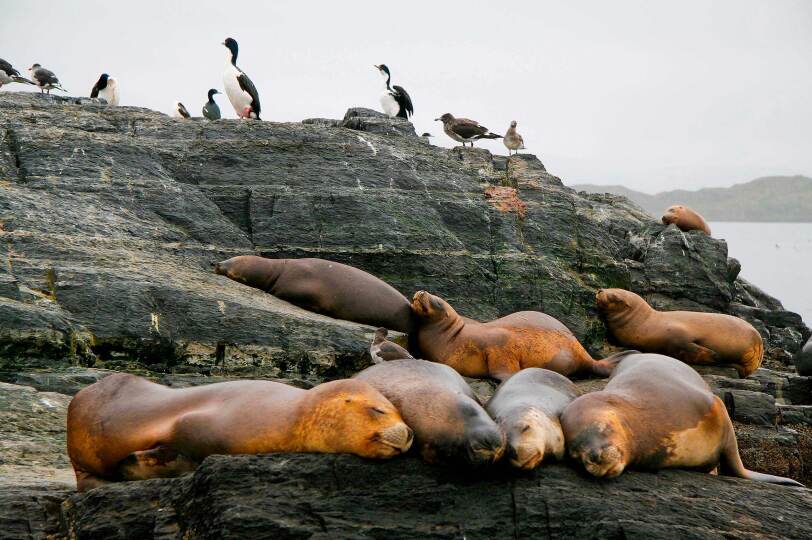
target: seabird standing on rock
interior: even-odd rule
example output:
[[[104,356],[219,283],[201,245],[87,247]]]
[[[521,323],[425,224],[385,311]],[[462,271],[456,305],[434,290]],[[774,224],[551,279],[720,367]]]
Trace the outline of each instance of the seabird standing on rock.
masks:
[[[393,342],[387,340],[388,332],[386,328],[378,328],[375,333],[374,337],[369,349],[373,363],[380,363],[391,360],[406,359],[415,359],[407,350]]]
[[[503,140],[504,145],[508,148],[510,156],[511,151],[518,153],[518,149],[525,149],[525,148],[522,136],[516,131],[517,122],[513,120],[510,125],[510,127],[506,133]]]
[[[211,121],[215,120],[219,120],[221,117],[221,113],[218,105],[214,100],[213,95],[221,93],[215,89],[210,89],[208,92],[208,101],[204,105],[202,109],[202,113],[205,118]]]
[[[178,118],[182,118],[187,119],[191,117],[191,116],[185,106],[180,102],[175,102],[175,109],[173,113],[173,117]]]
[[[117,81],[104,72],[93,87],[90,96],[92,98],[101,98],[105,100],[108,105],[117,106],[119,103],[119,95]]]
[[[34,85],[35,83],[21,76],[17,70],[8,62],[0,58],[0,87],[6,84],[9,84],[15,82]]]
[[[227,38],[223,43],[230,53],[223,77],[225,92],[235,110],[238,117],[260,119],[260,103],[257,90],[250,78],[241,70],[237,67],[238,45],[235,39]]]
[[[33,81],[40,89],[42,94],[45,90],[49,94],[51,89],[55,89],[67,92],[64,88],[61,87],[58,79],[53,72],[42,67],[39,63],[34,63],[29,70]]]
[[[380,98],[380,102],[384,112],[391,117],[398,117],[406,119],[414,113],[412,101],[410,97],[404,88],[398,85],[390,86],[391,76],[389,69],[385,64],[373,66],[378,69],[385,82],[385,88]]]
[[[473,148],[473,141],[481,139],[493,139],[502,138],[502,136],[497,134],[491,133],[486,127],[482,126],[477,122],[466,118],[455,118],[451,113],[446,113],[434,121],[442,121],[445,133],[454,140],[463,143],[463,146],[469,142]]]

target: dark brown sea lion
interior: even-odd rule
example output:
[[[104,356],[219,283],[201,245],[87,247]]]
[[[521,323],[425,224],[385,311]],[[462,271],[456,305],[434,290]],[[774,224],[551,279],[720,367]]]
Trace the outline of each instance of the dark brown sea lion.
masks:
[[[269,293],[304,309],[336,318],[407,333],[413,329],[413,318],[408,300],[395,289],[375,276],[356,268],[336,262],[313,258],[291,259],[271,259],[249,255],[234,257],[214,265],[214,272],[236,281]]]
[[[660,312],[650,307],[645,300],[635,293],[621,289],[602,289],[596,293],[596,305],[604,318],[608,329],[620,345],[644,352],[655,352],[665,354],[692,364],[734,364],[742,377],[750,376],[761,364],[764,350],[762,338],[756,329],[744,320],[729,315],[697,312],[677,311]]]
[[[796,486],[802,485],[792,479],[755,472],[745,469],[740,458],[733,426],[722,400],[714,395],[700,375],[683,363],[667,356],[629,352],[619,363],[604,390],[585,394],[568,405],[560,417],[569,455],[582,463],[588,472],[596,477],[611,478],[618,476],[627,468],[654,470],[669,468],[682,468],[709,472],[718,467],[721,474],[761,481]]]
[[[574,384],[564,376],[549,370],[538,368],[527,368],[518,372],[501,384],[486,405],[486,410],[497,423],[507,439],[506,455],[512,466],[528,470],[539,466],[545,458],[563,459],[565,450],[565,443],[559,419],[565,407],[579,395]]]
[[[451,366],[465,377],[490,377],[503,380],[521,369],[532,367],[545,368],[567,376],[575,374],[591,374],[608,377],[613,367],[611,360],[595,361],[581,345],[569,329],[558,320],[541,312],[529,311],[518,312],[487,323],[481,323],[461,316],[444,300],[425,291],[419,291],[413,296],[412,308],[417,318],[417,342],[425,358]]]
[[[202,459],[211,454],[250,454],[284,452],[350,453],[369,458],[388,458],[409,450],[413,435],[393,405],[370,385],[359,380],[341,380],[323,383],[307,391],[272,381],[234,381],[180,389],[172,389],[132,375],[118,373],[105,378],[81,390],[69,404],[67,424],[68,453],[76,473],[78,490],[83,491],[109,481],[133,480],[176,475],[194,469]]]
[[[683,231],[699,230],[710,236],[711,231],[706,221],[700,214],[688,207],[683,205],[675,205],[668,208],[661,219],[664,224],[674,224]]]
[[[369,348],[370,353],[373,363],[379,363],[392,360],[403,359],[414,359],[414,357],[405,349],[399,345],[387,339],[388,333],[387,329],[382,327],[376,330],[375,334]]]
[[[414,432],[415,441],[414,448],[419,451],[424,460],[430,463],[445,462],[481,465],[495,462],[502,456],[505,446],[504,438],[498,427],[485,411],[464,379],[455,371],[447,366],[423,360],[394,360],[374,365],[356,374],[354,378],[367,382],[379,391],[393,403],[407,424]]]

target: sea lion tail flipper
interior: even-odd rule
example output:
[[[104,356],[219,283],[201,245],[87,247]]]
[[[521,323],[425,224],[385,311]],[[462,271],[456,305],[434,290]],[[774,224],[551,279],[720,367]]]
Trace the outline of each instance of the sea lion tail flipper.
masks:
[[[751,374],[761,366],[764,351],[763,342],[760,337],[749,350],[743,355],[741,364],[737,368],[741,378],[745,378]]]
[[[628,350],[613,354],[601,360],[594,361],[592,365],[592,373],[599,376],[606,377],[610,376],[619,363],[626,357],[631,354],[639,354],[639,351],[633,350]]]
[[[793,479],[749,470],[745,468],[741,460],[735,435],[732,422],[727,414],[726,408],[720,398],[716,397],[717,406],[721,406],[724,411],[724,419],[726,432],[725,436],[724,445],[721,451],[720,460],[718,471],[720,474],[748,479],[755,481],[765,482],[796,487],[806,487]]]
[[[159,446],[149,450],[132,452],[118,464],[118,476],[125,480],[137,480],[155,478],[173,477],[192,471],[197,467],[198,463],[191,460],[167,446]]]

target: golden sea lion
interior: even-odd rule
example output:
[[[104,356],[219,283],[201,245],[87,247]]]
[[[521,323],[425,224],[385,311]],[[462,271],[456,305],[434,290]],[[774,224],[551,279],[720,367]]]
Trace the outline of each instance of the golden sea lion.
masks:
[[[640,295],[621,289],[602,289],[596,293],[596,305],[604,318],[608,329],[620,345],[644,352],[658,352],[694,364],[734,364],[742,377],[750,376],[761,364],[764,350],[761,335],[748,322],[733,316],[722,314],[681,311],[655,311]]]
[[[424,360],[403,359],[389,361],[374,365],[356,374],[354,378],[367,382],[379,391],[393,403],[407,424],[414,432],[414,447],[427,462],[463,462],[473,465],[492,464],[502,456],[505,446],[504,438],[498,427],[481,406],[475,395],[462,377],[450,367]]]
[[[413,435],[393,405],[370,385],[359,380],[336,380],[305,390],[272,381],[234,381],[180,389],[172,389],[133,375],[118,373],[102,379],[78,392],[68,407],[67,432],[68,453],[77,476],[77,488],[82,491],[110,481],[134,480],[177,475],[192,470],[207,456],[213,454],[250,454],[284,452],[350,453],[369,458],[388,458],[409,450]]]
[[[507,439],[506,455],[512,466],[528,470],[535,468],[548,458],[562,459],[564,455],[565,445],[559,418],[566,406],[579,395],[574,384],[564,376],[549,370],[538,368],[528,368],[520,371],[501,383],[486,405],[486,410],[497,423]]]
[[[683,205],[675,205],[668,208],[661,219],[664,224],[674,224],[683,231],[699,230],[710,236],[711,231],[706,221],[700,214],[688,207]]]
[[[462,317],[444,300],[425,291],[418,291],[413,297],[412,308],[416,315],[417,333],[417,342],[426,359],[451,366],[465,377],[490,377],[503,380],[521,369],[532,367],[546,368],[566,376],[576,374],[592,374],[604,377],[610,375],[613,365],[611,359],[596,361],[586,351],[568,328],[555,318],[540,312],[530,311],[519,312],[485,323]]]
[[[408,300],[398,291],[380,279],[357,268],[331,261],[313,258],[291,259],[273,259],[247,255],[236,257],[214,264],[214,272],[238,282],[264,291],[304,309],[336,318],[379,327],[384,327],[404,333],[412,332],[413,317]]]
[[[681,468],[710,472],[717,468],[721,474],[786,485],[802,486],[792,479],[746,470],[742,464],[732,423],[722,400],[714,395],[700,375],[684,363],[666,356],[631,351],[624,354],[604,390],[586,394],[576,399],[566,407],[560,419],[570,457],[582,463],[588,472],[596,477],[611,478],[618,476],[627,468],[654,470],[669,468]]]

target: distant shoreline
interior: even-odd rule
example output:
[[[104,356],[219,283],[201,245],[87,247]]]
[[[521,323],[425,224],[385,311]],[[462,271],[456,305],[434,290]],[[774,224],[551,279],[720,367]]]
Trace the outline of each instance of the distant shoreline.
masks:
[[[607,193],[626,197],[657,219],[667,208],[675,204],[683,204],[692,208],[701,214],[708,221],[750,223],[812,223],[812,178],[801,176],[767,177],[726,188],[706,188],[695,191],[675,190],[652,195],[640,192],[618,185],[606,185],[582,184],[570,186],[574,189],[591,193]]]

